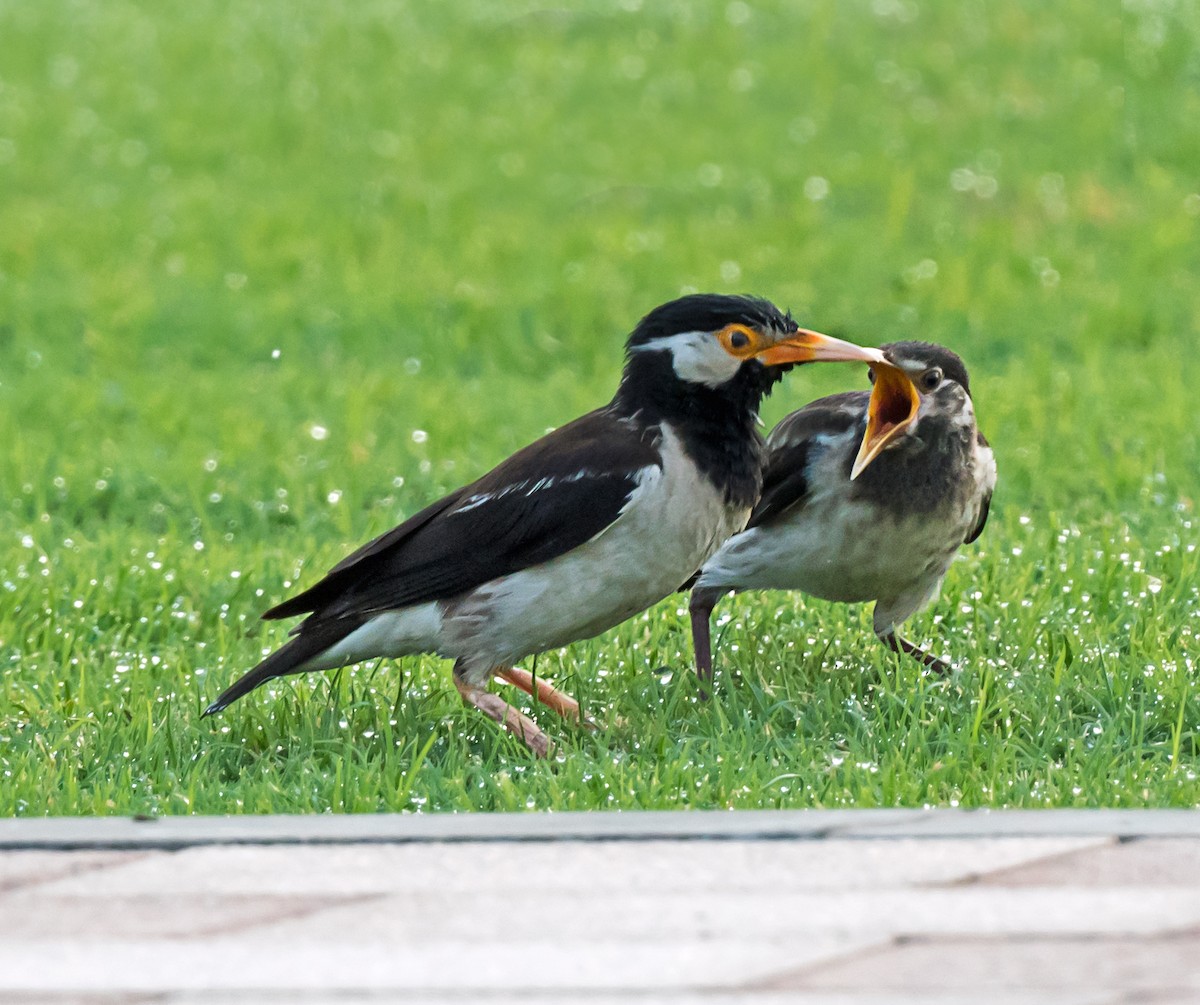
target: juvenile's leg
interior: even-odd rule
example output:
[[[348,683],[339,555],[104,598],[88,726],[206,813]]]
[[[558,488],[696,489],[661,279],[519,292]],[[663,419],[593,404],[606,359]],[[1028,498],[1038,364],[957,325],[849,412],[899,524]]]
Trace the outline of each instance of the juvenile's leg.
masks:
[[[936,674],[944,675],[950,671],[951,667],[949,663],[933,655],[923,648],[912,643],[899,636],[894,630],[879,634],[879,638],[895,652],[909,655],[918,660]]]
[[[707,699],[709,695],[707,688],[711,683],[713,675],[711,640],[711,615],[716,602],[724,591],[708,588],[697,588],[691,592],[689,607],[696,672],[700,685],[699,693],[702,698]]]

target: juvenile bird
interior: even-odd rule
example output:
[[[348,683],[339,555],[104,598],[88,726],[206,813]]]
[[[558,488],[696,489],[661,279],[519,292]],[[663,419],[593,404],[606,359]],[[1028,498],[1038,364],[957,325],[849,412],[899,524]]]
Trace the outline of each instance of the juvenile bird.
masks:
[[[893,650],[910,654],[938,673],[948,669],[948,664],[898,635],[897,626],[934,598],[956,552],[983,532],[996,479],[993,451],[977,427],[967,371],[961,359],[947,348],[908,340],[881,347],[887,362],[872,366],[873,390],[836,394],[817,400],[784,418],[769,434],[763,492],[744,531],[731,538],[704,564],[694,582],[690,610],[698,676],[706,683],[712,676],[710,617],[715,603],[727,592],[754,589],[797,589],[825,600],[874,603],[874,633]]]
[[[693,294],[658,307],[641,320],[627,341],[624,373],[613,401],[534,442],[473,483],[454,491],[344,559],[314,586],[265,612],[268,619],[305,616],[288,642],[228,688],[204,712],[212,715],[268,680],[289,674],[329,669],[373,658],[431,652],[454,661],[453,680],[462,697],[545,756],[550,741],[535,723],[485,687],[493,675],[516,685],[567,717],[579,717],[578,703],[514,664],[527,656],[599,634],[665,598],[745,523],[761,490],[763,442],[755,427],[760,401],[791,365],[819,360],[880,361],[880,353],[799,328],[794,320],[763,299]]]

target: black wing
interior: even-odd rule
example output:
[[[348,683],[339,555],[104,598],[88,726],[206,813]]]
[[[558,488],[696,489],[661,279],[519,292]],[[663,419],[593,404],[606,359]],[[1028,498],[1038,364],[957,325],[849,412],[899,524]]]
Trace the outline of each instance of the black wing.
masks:
[[[636,487],[640,471],[661,464],[656,435],[600,409],[553,432],[513,455],[484,477],[437,502],[347,557],[316,585],[265,613],[267,618],[282,618],[313,612],[323,619],[365,614],[458,595],[495,578],[556,558],[594,537],[616,520]]]
[[[865,418],[869,392],[847,392],[822,398],[787,416],[772,430],[767,442],[767,462],[762,493],[748,521],[747,529],[770,523],[792,508],[803,503],[808,493],[807,471],[815,453],[821,449],[819,439],[825,436],[835,436],[853,428],[865,429]]]

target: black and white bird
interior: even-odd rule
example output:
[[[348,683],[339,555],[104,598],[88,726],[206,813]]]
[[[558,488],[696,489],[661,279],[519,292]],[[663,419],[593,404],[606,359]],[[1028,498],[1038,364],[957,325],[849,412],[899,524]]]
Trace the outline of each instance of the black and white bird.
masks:
[[[759,403],[790,366],[815,360],[879,362],[880,353],[806,330],[764,299],[692,294],[659,307],[644,317],[628,339],[624,373],[612,402],[560,428],[513,455],[488,474],[439,500],[344,559],[315,585],[266,612],[265,619],[305,616],[289,641],[221,694],[204,713],[215,714],[262,683],[284,675],[329,669],[370,659],[429,652],[454,660],[453,677],[461,696],[544,756],[550,742],[530,719],[484,687],[494,675],[519,687],[566,716],[579,717],[578,703],[514,664],[530,655],[598,635],[674,592],[728,537],[744,527],[761,489],[764,444],[756,428]]]
[[[994,453],[977,427],[966,366],[954,352],[937,345],[907,340],[880,347],[888,362],[872,366],[873,390],[835,394],[813,402],[783,419],[768,436],[764,489],[744,532],[733,537],[703,565],[694,582],[690,610],[698,676],[708,682],[712,674],[710,619],[714,605],[727,592],[754,589],[799,590],[819,598],[844,602],[874,602],[874,633],[893,650],[912,655],[937,672],[946,672],[948,664],[896,634],[899,625],[934,598],[958,548],[977,539],[984,528],[996,479]]]

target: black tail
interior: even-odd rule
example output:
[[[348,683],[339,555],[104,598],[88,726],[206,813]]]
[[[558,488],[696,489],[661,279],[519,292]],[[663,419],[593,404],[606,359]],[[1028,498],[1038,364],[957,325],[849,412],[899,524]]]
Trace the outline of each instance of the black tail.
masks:
[[[301,625],[299,634],[285,645],[268,656],[264,660],[229,687],[204,710],[202,717],[218,713],[235,701],[269,680],[290,674],[303,672],[304,664],[361,626],[363,620],[356,617],[323,621],[311,620]]]

